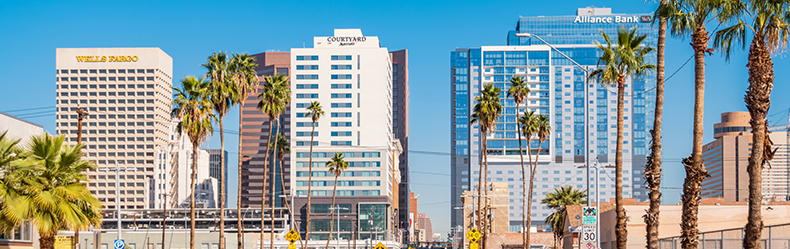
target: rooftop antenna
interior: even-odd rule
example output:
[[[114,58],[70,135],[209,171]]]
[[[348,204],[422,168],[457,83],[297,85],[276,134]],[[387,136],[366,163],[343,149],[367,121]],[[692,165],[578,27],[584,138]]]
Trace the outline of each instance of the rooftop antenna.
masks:
[[[305,40],[303,40],[303,48],[305,48]]]

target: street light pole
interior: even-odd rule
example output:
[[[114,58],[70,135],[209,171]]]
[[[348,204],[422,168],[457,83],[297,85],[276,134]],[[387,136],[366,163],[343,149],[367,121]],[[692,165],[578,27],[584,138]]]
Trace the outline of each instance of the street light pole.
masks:
[[[589,95],[589,78],[590,71],[549,43],[544,40],[540,37],[534,34],[528,33],[516,33],[515,37],[534,37],[536,38],[567,59],[577,67],[581,69],[585,72],[585,83],[584,87],[585,91],[585,110],[585,143],[584,150],[585,162],[587,166],[586,170],[586,186],[585,186],[587,197],[587,205],[589,208],[590,202],[590,195],[589,191],[590,185],[589,179],[590,175],[589,170],[590,162],[590,158],[589,154],[592,152],[587,151],[590,146],[589,138],[590,134],[589,130],[590,126],[589,122],[590,118],[588,109],[590,104],[588,101]],[[600,208],[598,196],[599,189],[598,182],[598,170],[596,166],[596,202],[597,208],[596,217],[600,212]],[[600,238],[600,220],[597,216],[597,227],[596,232]],[[600,248],[600,239],[597,240],[597,247]]]
[[[294,202],[294,198],[297,197],[301,197],[299,198],[307,197],[304,195],[295,195],[294,193],[289,194],[291,195],[279,195],[278,197],[282,198],[286,198],[290,197],[291,200],[290,205],[291,203],[290,207],[291,209],[289,210],[290,214],[290,224],[292,230],[295,226],[295,218],[294,209],[295,211]],[[292,191],[293,192],[293,188]]]
[[[348,208],[342,207],[341,208],[338,204],[334,207],[329,209],[336,210],[337,216],[337,234],[336,249],[339,249],[340,237],[340,215],[340,210],[348,210]],[[330,233],[330,238],[328,239],[331,239],[331,235]]]
[[[116,169],[108,168],[100,168],[99,171],[116,171],[116,204],[117,226],[117,239],[122,239],[121,231],[122,231],[121,223],[121,219],[120,196],[120,170],[129,171],[135,171],[137,168],[126,168],[128,167],[121,168],[116,161]]]
[[[590,201],[589,198],[590,195],[589,190],[589,178],[590,176],[589,171],[590,159],[588,150],[589,144],[589,129],[590,125],[588,123],[590,119],[588,110],[589,106],[588,98],[589,98],[589,85],[588,79],[590,71],[552,45],[544,40],[540,37],[534,34],[528,33],[518,33],[514,35],[517,37],[534,37],[536,38],[567,59],[571,62],[577,67],[581,69],[585,72],[585,87],[584,85],[585,93],[585,123],[585,143],[584,150],[585,162],[588,166],[586,170],[586,186],[585,186],[587,197],[587,205],[589,206]]]

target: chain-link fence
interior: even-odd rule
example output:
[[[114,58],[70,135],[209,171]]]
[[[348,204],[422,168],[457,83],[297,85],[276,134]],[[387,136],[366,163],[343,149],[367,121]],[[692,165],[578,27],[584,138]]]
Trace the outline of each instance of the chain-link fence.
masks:
[[[733,229],[703,232],[699,233],[699,248],[706,249],[725,249],[742,248],[742,242],[744,235],[744,228],[737,228]],[[790,223],[768,226],[764,227],[761,239],[762,243],[762,248],[773,249],[790,249]],[[681,248],[681,238],[677,237],[660,238],[660,249],[677,249]]]

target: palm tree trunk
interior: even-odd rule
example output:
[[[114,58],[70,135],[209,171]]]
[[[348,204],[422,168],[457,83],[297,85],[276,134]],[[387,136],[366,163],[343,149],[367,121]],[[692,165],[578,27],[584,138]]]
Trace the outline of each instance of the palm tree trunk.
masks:
[[[526,215],[526,223],[525,227],[526,239],[527,247],[531,242],[531,237],[529,229],[531,229],[531,217],[532,211],[531,207],[533,194],[534,184],[534,177],[536,169],[536,166],[533,165],[531,154],[531,150],[530,137],[527,137],[527,141],[528,153],[530,169],[529,192],[525,191],[523,194],[525,198],[524,203],[526,203],[525,209]],[[526,180],[526,172],[523,172],[524,176],[525,176],[524,180]],[[524,216],[524,210],[521,215]],[[524,189],[527,185],[525,184]]]
[[[199,142],[193,142],[193,149],[191,173],[191,181],[190,190],[191,188],[190,199],[190,249],[195,249],[195,221],[196,217],[195,208],[195,194],[196,178],[197,174],[196,174],[198,158],[198,152]]]
[[[524,164],[523,153],[522,141],[520,125],[515,125],[517,126],[517,130],[519,146],[519,151],[520,159],[522,174],[522,189],[524,196],[526,193],[526,173]],[[528,245],[527,243],[529,240],[529,231],[526,227],[526,217],[525,213],[526,207],[522,211],[522,226],[523,232],[522,236],[523,242],[523,246],[522,244],[523,249],[528,249]],[[520,103],[516,102],[516,120],[518,120],[519,112],[519,104]],[[526,202],[522,199],[522,206],[524,206]]]
[[[220,198],[219,202],[220,216],[219,249],[225,249],[225,211],[225,195],[226,197],[225,188],[225,158],[224,133],[223,126],[224,120],[224,116],[220,115],[219,118],[219,123],[221,144],[220,157],[220,192],[219,196]]]
[[[686,177],[684,181],[682,200],[683,205],[681,223],[681,244],[684,249],[696,249],[698,245],[697,236],[698,210],[700,199],[700,193],[701,183],[708,174],[702,163],[703,114],[704,110],[705,59],[704,54],[707,47],[708,35],[704,27],[698,27],[692,36],[694,49],[695,65],[695,96],[693,126],[693,144],[691,156],[682,160],[686,171]]]
[[[239,110],[239,128],[238,157],[238,178],[237,201],[237,207],[236,211],[237,219],[237,249],[243,249],[243,229],[241,208],[242,184],[242,160],[243,156],[242,149],[243,136],[242,117],[242,111],[244,107],[244,103],[246,100],[246,95],[242,98]]]
[[[753,143],[748,167],[749,183],[749,209],[743,244],[744,248],[760,248],[763,225],[761,214],[762,189],[761,184],[762,177],[761,172],[765,162],[773,158],[772,143],[770,139],[766,125],[766,115],[770,107],[770,95],[772,90],[774,78],[773,65],[770,52],[766,46],[764,35],[755,35],[752,40],[747,67],[749,68],[749,87],[745,99],[746,104],[752,118],[751,122]]]
[[[275,198],[275,184],[276,178],[275,174],[276,172],[275,168],[277,163],[273,163],[272,174],[271,183],[272,181],[272,187],[270,190],[271,196],[270,203],[271,211],[270,220],[271,224],[270,237],[270,249],[274,249],[274,230]],[[277,145],[276,140],[280,133],[281,127],[279,120],[279,114],[274,120],[277,125],[277,131],[275,137],[275,142],[269,142],[274,144],[274,148],[272,152],[274,154],[273,159],[276,160],[277,149]]]
[[[627,245],[626,214],[623,205],[623,185],[622,181],[623,155],[623,147],[624,109],[624,95],[625,75],[621,75],[618,77],[617,114],[617,130],[616,153],[616,178],[616,211],[617,215],[615,231],[616,235],[616,244],[618,249],[625,249]]]
[[[315,127],[315,122],[312,122],[311,138],[310,143],[310,149],[309,153],[310,153],[308,169],[308,181],[307,206],[306,213],[307,211],[306,219],[305,248],[308,242],[306,241],[310,239],[310,229],[311,201],[312,193],[311,195],[312,177],[312,158],[313,146]]]
[[[658,231],[661,196],[660,188],[661,180],[661,154],[662,144],[661,145],[664,92],[664,79],[665,75],[664,66],[664,54],[666,35],[666,18],[660,18],[658,32],[657,57],[656,93],[655,108],[653,130],[650,131],[652,137],[651,148],[651,153],[648,158],[645,171],[643,172],[649,189],[649,197],[650,201],[649,208],[643,218],[646,225],[646,249],[659,249]],[[666,5],[668,0],[661,0],[661,5]]]
[[[264,215],[266,200],[265,196],[266,194],[266,184],[267,176],[266,178],[267,173],[269,157],[270,150],[271,148],[270,144],[272,139],[273,125],[274,121],[272,115],[269,115],[269,127],[268,125],[269,130],[268,139],[266,145],[266,152],[264,155],[264,161],[263,174],[262,189],[261,212],[261,219],[260,242],[260,249],[264,249],[264,239],[265,231],[264,227],[265,221],[265,215]],[[274,214],[272,209],[272,215]],[[273,230],[273,223],[272,228]]]
[[[40,249],[54,249],[55,238],[55,234],[41,234],[39,238]]]
[[[333,217],[335,212],[339,211],[339,209],[336,209],[335,205],[336,189],[337,187],[338,173],[335,173],[335,178],[333,190],[332,204],[330,207],[332,211],[331,211],[329,219],[330,219],[330,227],[329,236],[327,240],[326,248],[329,248],[329,246],[331,239],[334,226],[334,219],[331,218]],[[341,231],[338,231],[338,235],[339,233]]]
[[[479,174],[477,192],[478,197],[472,197],[475,198],[480,198],[480,200],[477,204],[477,209],[474,211],[478,213],[476,218],[475,225],[477,226],[481,226],[476,229],[480,230],[482,227],[481,224],[483,214],[482,209],[482,196],[481,198],[482,193],[484,173],[483,169],[484,169],[483,159],[485,152],[484,150],[480,153]],[[485,143],[486,132],[482,131],[481,140]]]

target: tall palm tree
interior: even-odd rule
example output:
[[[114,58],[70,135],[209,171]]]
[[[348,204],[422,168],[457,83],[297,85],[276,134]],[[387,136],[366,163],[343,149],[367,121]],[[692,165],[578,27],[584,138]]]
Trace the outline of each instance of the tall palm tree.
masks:
[[[211,88],[210,82],[205,82],[203,78],[197,79],[193,76],[187,76],[182,82],[182,88],[171,87],[176,91],[175,98],[172,102],[173,108],[171,113],[172,117],[181,119],[176,128],[180,135],[186,133],[192,144],[192,170],[190,187],[191,191],[190,196],[190,249],[194,249],[195,239],[195,185],[197,168],[198,152],[200,144],[213,132],[212,122],[215,118],[212,102],[210,101],[209,92]]]
[[[527,84],[522,76],[512,76],[510,81],[511,85],[508,91],[507,96],[513,98],[516,105],[516,114],[520,113],[519,105],[524,102],[530,91]],[[526,186],[525,168],[524,163],[522,141],[521,133],[521,129],[520,125],[517,125],[517,130],[519,146],[519,151],[522,173],[525,177],[522,177],[522,187]],[[526,230],[522,236],[523,242],[523,248],[526,249],[528,248],[528,242],[530,239],[530,234]],[[525,229],[526,227],[526,218],[523,211],[522,213],[522,228]]]
[[[279,124],[279,118],[281,114],[285,112],[287,106],[290,101],[290,87],[288,83],[288,77],[278,73],[274,75],[265,77],[263,87],[264,91],[258,95],[261,99],[257,107],[269,116],[269,133],[267,141],[267,148],[264,157],[264,164],[262,194],[262,208],[264,208],[266,202],[265,198],[266,192],[266,177],[271,149],[272,138],[273,124]],[[271,219],[272,228],[270,232],[270,247],[274,248],[273,243],[274,231],[273,227],[274,221],[274,192],[271,195],[271,206],[272,214],[270,215]],[[262,246],[265,232],[262,228],[260,236]],[[278,125],[276,134],[279,134],[283,129]],[[264,224],[265,219],[265,215],[261,215],[261,224]],[[274,186],[274,177],[272,177],[272,193]],[[272,174],[275,174],[273,169]]]
[[[547,217],[545,221],[547,225],[551,227],[555,237],[555,247],[561,239],[564,231],[564,222],[566,214],[566,206],[571,205],[583,205],[587,203],[584,199],[586,197],[586,193],[580,189],[575,189],[571,186],[562,186],[562,187],[554,189],[554,192],[548,193],[541,203],[554,210],[554,212]]]
[[[761,184],[762,178],[761,172],[766,162],[773,159],[775,151],[772,147],[773,144],[768,133],[766,115],[770,107],[770,96],[773,86],[774,76],[773,69],[772,54],[779,52],[787,45],[787,40],[790,35],[790,1],[749,0],[730,14],[740,19],[736,24],[716,32],[714,43],[717,47],[723,47],[725,55],[729,59],[732,43],[740,44],[744,49],[747,41],[747,33],[751,32],[751,41],[748,58],[749,85],[745,98],[746,105],[752,119],[751,123],[753,144],[747,169],[749,177],[749,210],[743,243],[744,248],[761,248],[760,242],[763,226],[761,214],[762,188]]]
[[[646,55],[655,49],[641,44],[647,35],[636,35],[636,28],[629,30],[622,28],[618,33],[617,45],[613,45],[608,35],[601,30],[606,45],[595,42],[597,46],[603,53],[598,61],[598,69],[594,70],[588,77],[597,79],[604,87],[614,86],[618,89],[617,102],[617,133],[616,156],[615,160],[616,168],[616,200],[617,220],[615,232],[617,239],[617,248],[625,248],[627,243],[626,216],[622,201],[622,177],[623,157],[622,153],[623,145],[623,114],[626,77],[630,76],[634,78],[642,77],[655,68],[655,66],[645,60]]]
[[[308,114],[311,118],[312,122],[311,138],[310,143],[310,153],[308,169],[308,183],[312,183],[312,171],[313,167],[312,163],[313,155],[312,156],[314,139],[315,129],[317,122],[324,114],[322,107],[318,101],[312,101],[306,109]],[[305,237],[306,235],[306,240],[310,240],[310,229],[311,201],[312,194],[311,190],[312,184],[308,184],[307,203],[307,209],[306,230]]]
[[[329,248],[329,244],[331,240],[331,237],[334,226],[334,221],[331,217],[334,216],[334,212],[340,212],[335,206],[335,201],[337,185],[338,178],[342,173],[342,172],[348,168],[349,163],[344,160],[344,156],[340,153],[336,153],[334,157],[329,161],[326,164],[330,173],[333,173],[335,178],[334,181],[333,193],[331,209],[329,238],[327,240],[326,248]],[[338,240],[339,236],[340,231],[338,231]]]
[[[479,123],[481,132],[482,154],[480,162],[480,170],[478,188],[478,195],[481,195],[481,188],[485,188],[485,193],[488,193],[487,171],[488,167],[487,154],[487,133],[495,131],[495,125],[499,115],[502,111],[502,105],[499,97],[502,90],[498,87],[495,87],[493,83],[487,83],[484,87],[479,96],[475,97],[476,104],[475,104],[471,122],[472,124]],[[485,215],[481,206],[483,201],[479,201],[477,211],[479,214],[477,223],[480,223],[481,216]],[[486,221],[483,225],[483,244],[485,244],[488,224]],[[485,168],[482,167],[485,163]],[[484,183],[483,178],[486,178]]]
[[[524,227],[527,238],[526,244],[532,243],[530,241],[529,229],[531,228],[531,217],[532,211],[531,207],[534,187],[534,179],[537,163],[533,164],[531,149],[531,144],[532,136],[538,132],[537,122],[537,117],[534,113],[534,111],[529,111],[525,110],[523,116],[517,120],[520,131],[526,139],[526,143],[528,148],[529,168],[529,184],[525,184],[527,172],[522,168],[522,182],[525,183],[522,187],[523,202],[522,204],[524,211],[522,211],[522,219],[526,218],[526,223]]]
[[[96,166],[88,161],[82,160],[81,145],[73,146],[65,144],[65,136],[54,137],[48,134],[32,137],[19,157],[25,159],[5,165],[11,167],[4,167],[3,184],[3,209],[2,216],[5,224],[18,224],[25,220],[29,220],[38,230],[40,235],[39,242],[41,248],[50,249],[54,248],[55,236],[60,229],[83,229],[101,224],[101,202],[92,195],[85,185],[79,182],[87,180],[86,169],[92,169]],[[13,227],[2,226],[5,231]]]
[[[237,94],[233,96],[234,98],[232,101],[236,104],[240,105],[239,112],[239,137],[238,149],[239,153],[238,160],[238,174],[237,216],[241,216],[241,206],[242,178],[243,174],[241,165],[242,165],[242,123],[241,119],[244,103],[251,92],[257,91],[258,81],[255,68],[256,68],[255,58],[246,53],[242,54],[234,54],[231,59],[231,63],[229,64],[230,78]],[[237,236],[237,248],[242,248],[243,234],[243,228],[242,219],[237,217],[237,225],[238,229]],[[223,163],[226,160],[222,159]]]
[[[219,207],[221,211],[220,214],[219,249],[225,249],[224,237],[225,227],[225,211],[224,213],[226,192],[225,187],[225,164],[224,127],[224,117],[234,103],[237,94],[235,85],[229,79],[230,70],[228,58],[226,53],[222,52],[217,53],[215,52],[207,58],[206,63],[202,65],[207,71],[206,75],[210,80],[209,100],[212,104],[218,118],[221,145],[220,162]]]
[[[286,153],[290,153],[290,147],[288,139],[282,134],[278,134],[275,142],[276,144],[269,145],[277,148],[277,157],[279,161],[279,169],[281,177],[280,178],[281,188],[281,192],[286,196],[285,188],[284,177],[283,161]],[[283,202],[287,210],[292,210],[289,205],[287,197],[283,197]],[[293,223],[291,228],[294,228]]]
[[[656,66],[656,94],[653,129],[650,131],[651,135],[651,153],[647,158],[645,169],[643,173],[645,177],[649,191],[650,204],[648,209],[642,217],[646,225],[646,249],[659,249],[659,244],[658,235],[661,194],[660,188],[661,182],[661,166],[662,162],[661,155],[662,145],[661,141],[663,112],[665,71],[664,70],[664,53],[666,38],[667,19],[660,12],[668,4],[668,0],[661,0],[659,10],[655,12],[655,16],[654,21],[658,20],[657,62]]]
[[[708,49],[709,33],[706,29],[706,25],[714,20],[723,23],[729,22],[733,8],[741,4],[739,0],[667,0],[667,4],[660,5],[658,13],[665,18],[671,27],[671,33],[676,36],[683,36],[691,34],[691,45],[694,52],[695,66],[695,100],[694,105],[692,151],[691,156],[682,160],[686,173],[682,196],[683,210],[681,219],[687,222],[681,223],[681,245],[686,249],[698,247],[697,234],[697,220],[701,183],[709,174],[703,165],[702,154],[704,101],[705,73],[705,53],[712,54],[713,49]]]

